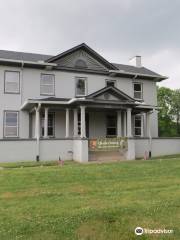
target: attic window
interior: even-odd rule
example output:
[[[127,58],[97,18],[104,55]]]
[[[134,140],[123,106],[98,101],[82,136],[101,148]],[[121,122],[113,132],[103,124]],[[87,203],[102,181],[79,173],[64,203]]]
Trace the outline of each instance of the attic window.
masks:
[[[78,68],[87,68],[87,65],[85,61],[81,59],[78,59],[75,63],[75,67]]]

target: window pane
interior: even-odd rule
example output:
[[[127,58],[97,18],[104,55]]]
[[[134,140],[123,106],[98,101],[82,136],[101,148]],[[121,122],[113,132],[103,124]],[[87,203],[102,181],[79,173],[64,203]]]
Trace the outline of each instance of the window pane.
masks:
[[[112,115],[108,115],[107,118],[107,129],[106,133],[107,131],[107,136],[116,136],[117,132],[117,117]]]
[[[17,130],[18,131],[17,127],[5,127],[5,136],[8,137],[17,137],[18,134]]]
[[[116,128],[107,128],[107,136],[116,136]]]
[[[15,72],[7,71],[5,73],[5,92],[10,93],[18,93],[19,91],[19,72]]]
[[[85,79],[77,79],[76,86],[76,94],[79,95],[85,95]]]
[[[107,87],[112,86],[114,87],[115,85],[115,81],[107,81],[106,83]]]
[[[134,91],[141,91],[141,83],[135,83],[134,86]]]
[[[41,85],[41,94],[52,94],[53,96],[54,92],[54,86],[52,85]]]
[[[134,92],[134,98],[141,99],[142,99],[142,93],[140,92]]]
[[[135,136],[141,136],[141,128],[135,128]]]
[[[142,116],[140,115],[136,115],[135,118],[135,136],[141,136],[141,132],[142,120]]]
[[[116,120],[116,116],[107,116],[107,127],[116,127],[117,121]]]
[[[54,134],[53,127],[48,127],[48,136],[53,136]]]

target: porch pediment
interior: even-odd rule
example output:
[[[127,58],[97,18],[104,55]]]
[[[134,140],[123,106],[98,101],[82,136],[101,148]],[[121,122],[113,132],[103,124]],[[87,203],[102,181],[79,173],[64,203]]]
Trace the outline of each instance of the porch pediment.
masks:
[[[47,60],[47,62],[53,63],[57,63],[59,67],[71,68],[75,69],[86,70],[105,71],[112,70],[117,70],[117,68],[92,49],[84,43],[83,43],[79,45],[62,53]]]
[[[107,87],[106,87],[95,92],[87,96],[86,99],[102,100],[109,101],[116,101],[127,102],[134,103],[135,101],[135,100],[123,92],[116,88],[111,86]]]

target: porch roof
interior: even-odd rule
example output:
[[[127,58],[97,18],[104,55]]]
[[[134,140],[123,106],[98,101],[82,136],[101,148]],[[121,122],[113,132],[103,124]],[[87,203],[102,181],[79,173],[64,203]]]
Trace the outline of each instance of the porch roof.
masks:
[[[86,105],[87,107],[94,108],[94,107],[103,109],[109,108],[124,109],[129,107],[135,109],[144,111],[143,110],[143,109],[147,111],[157,108],[158,107],[154,106],[147,105],[143,102],[137,101],[136,100],[115,87],[109,86],[110,87],[105,87],[91,94],[85,96],[72,98],[61,98],[51,97],[35,99],[29,99],[21,106],[21,110],[25,110],[29,111],[33,109],[35,107],[40,104],[44,106],[53,107],[58,108],[56,107],[66,108],[70,107],[73,108],[82,105]]]

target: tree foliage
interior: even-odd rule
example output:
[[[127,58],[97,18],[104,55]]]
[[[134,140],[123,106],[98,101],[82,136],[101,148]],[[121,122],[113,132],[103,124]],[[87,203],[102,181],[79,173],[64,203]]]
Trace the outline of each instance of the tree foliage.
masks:
[[[180,89],[174,90],[164,87],[158,87],[157,92],[158,101],[158,105],[161,109],[160,108],[158,116],[159,126],[159,136],[170,137],[176,136],[180,136]]]

